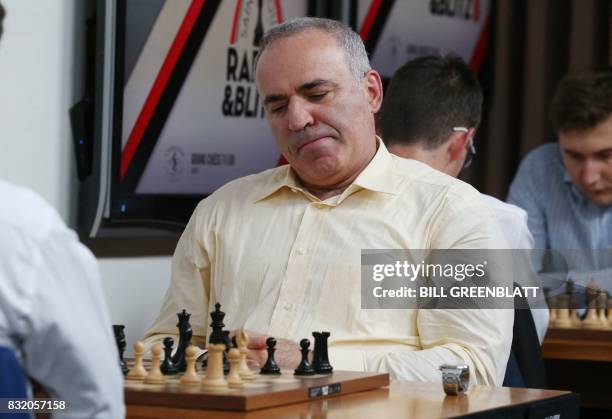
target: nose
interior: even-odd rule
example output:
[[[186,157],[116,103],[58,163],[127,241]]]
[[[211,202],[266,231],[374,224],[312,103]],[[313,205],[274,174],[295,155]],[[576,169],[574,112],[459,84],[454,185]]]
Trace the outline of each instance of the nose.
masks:
[[[314,123],[314,119],[310,111],[307,103],[299,98],[292,98],[288,105],[287,113],[288,119],[288,126],[291,131],[298,131],[302,130],[306,127]]]
[[[595,185],[599,181],[601,177],[601,171],[597,162],[593,161],[594,160],[587,159],[582,170],[581,179],[584,185],[591,186]]]

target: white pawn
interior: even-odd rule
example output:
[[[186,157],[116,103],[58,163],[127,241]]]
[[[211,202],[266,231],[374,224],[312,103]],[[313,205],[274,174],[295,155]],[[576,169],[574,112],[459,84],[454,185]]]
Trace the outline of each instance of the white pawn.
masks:
[[[557,302],[557,298],[555,297],[550,297],[549,300],[550,313],[549,320],[549,327],[554,328],[558,313]]]
[[[225,380],[223,368],[223,353],[225,350],[225,344],[208,344],[208,358],[206,375],[202,382],[202,386],[205,388],[212,388],[227,387],[228,385],[227,381]]]
[[[581,320],[579,316],[578,311],[577,309],[573,308],[574,309],[570,309],[570,318],[572,325],[573,328],[581,328]]]
[[[557,300],[559,307],[557,311],[557,315],[554,324],[555,327],[560,328],[572,328],[572,321],[570,317],[569,302],[569,295],[560,295]]]
[[[196,370],[196,360],[197,348],[191,344],[186,350],[186,371],[182,376],[180,380],[180,384],[185,385],[198,385],[201,383],[201,379]]]
[[[140,341],[136,341],[133,346],[134,350],[134,354],[135,360],[134,365],[127,375],[126,378],[129,380],[141,380],[145,378],[147,374],[147,372],[143,365],[144,344]]]
[[[165,377],[162,373],[160,369],[160,361],[162,349],[161,345],[158,343],[153,346],[151,351],[152,353],[152,364],[151,369],[143,381],[147,384],[161,384],[165,382]]]
[[[236,348],[231,348],[228,355],[230,365],[230,369],[229,373],[227,377],[227,381],[230,387],[237,388],[245,387],[239,372],[240,356],[240,351]]]
[[[243,380],[252,380],[255,378],[255,374],[248,367],[247,360],[246,360],[248,352],[248,337],[245,331],[242,328],[237,335],[236,338],[237,345],[240,352],[239,374]]]

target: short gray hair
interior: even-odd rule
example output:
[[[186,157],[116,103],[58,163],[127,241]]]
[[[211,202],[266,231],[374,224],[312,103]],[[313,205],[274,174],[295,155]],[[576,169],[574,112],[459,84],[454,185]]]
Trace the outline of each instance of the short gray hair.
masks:
[[[290,19],[283,23],[275,25],[268,30],[261,39],[259,51],[255,60],[255,69],[256,71],[258,61],[265,49],[277,40],[287,38],[297,34],[311,30],[318,30],[327,33],[333,37],[344,52],[351,72],[356,81],[361,81],[366,73],[371,70],[369,59],[364,45],[359,35],[348,26],[339,21],[329,19],[312,17],[298,17]]]

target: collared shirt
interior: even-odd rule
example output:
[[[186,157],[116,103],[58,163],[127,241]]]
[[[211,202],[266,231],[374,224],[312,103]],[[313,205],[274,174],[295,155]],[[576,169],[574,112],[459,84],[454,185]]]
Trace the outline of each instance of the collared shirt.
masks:
[[[298,342],[316,330],[330,331],[330,360],[336,369],[389,371],[394,378],[440,382],[439,364],[467,362],[474,372],[475,382],[501,385],[511,344],[513,310],[367,310],[360,307],[361,249],[504,248],[494,214],[472,187],[432,169],[423,163],[392,156],[380,141],[377,153],[357,179],[341,194],[322,201],[301,186],[288,165],[230,182],[198,205],[177,246],[173,260],[171,283],[158,319],[148,333],[145,342],[148,348],[167,334],[176,334],[177,313],[185,308],[190,312],[195,342],[202,343],[210,321],[208,314],[218,300],[226,314],[224,321],[228,329],[244,328]]]
[[[515,205],[509,204],[499,200],[489,195],[483,194],[484,201],[491,206],[495,213],[501,229],[510,249],[533,249],[534,243],[534,239],[528,228],[528,217],[526,211]],[[547,329],[549,321],[549,310],[545,308],[532,308],[531,311],[540,344],[543,342]],[[528,286],[533,286],[533,283],[520,284]],[[516,256],[528,256],[519,253]]]
[[[596,204],[586,198],[576,189],[563,163],[559,146],[555,143],[542,145],[531,152],[522,162],[515,178],[511,184],[508,201],[526,210],[528,214],[528,226],[533,235],[536,249],[612,249],[612,206],[604,207]]]
[[[505,238],[510,249],[532,249],[534,245],[534,239],[528,228],[528,217],[526,211],[515,205],[509,204],[491,196],[483,194],[484,200],[494,211],[499,222],[501,230]]]
[[[547,271],[576,272],[568,275],[575,280],[579,272],[599,271],[611,268],[609,255],[612,248],[612,206],[605,207],[597,205],[582,195],[573,184],[563,162],[559,145],[555,143],[542,145],[531,152],[522,162],[515,178],[511,184],[508,201],[526,210],[528,214],[528,226],[534,237],[535,249],[551,249],[556,251],[547,258],[546,266],[541,269]],[[581,282],[588,281],[588,274]],[[597,249],[605,252],[593,251]]]
[[[43,385],[53,398],[67,402],[67,409],[53,413],[53,418],[119,418],[125,415],[123,400],[123,380],[118,363],[118,350],[113,336],[110,317],[105,303],[95,258],[79,241],[75,233],[66,227],[55,210],[32,192],[0,181],[0,195],[2,202],[0,209],[0,251],[0,346],[8,347],[19,357],[27,374]]]

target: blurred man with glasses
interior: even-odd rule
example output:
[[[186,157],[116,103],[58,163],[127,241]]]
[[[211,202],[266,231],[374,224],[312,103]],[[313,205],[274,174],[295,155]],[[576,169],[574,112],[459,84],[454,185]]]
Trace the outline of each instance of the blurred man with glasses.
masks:
[[[443,57],[435,56],[423,56],[410,61],[397,70],[387,87],[379,121],[379,129],[383,140],[390,152],[404,158],[418,160],[453,177],[457,177],[461,171],[470,165],[476,153],[473,139],[480,122],[483,97],[480,84],[470,68],[458,56],[448,55]],[[505,203],[493,197],[481,194],[485,201],[494,209],[504,236],[511,249],[533,249],[533,238],[527,226],[527,213],[519,207]],[[539,341],[543,340],[548,322],[548,310],[534,310],[533,314]]]

